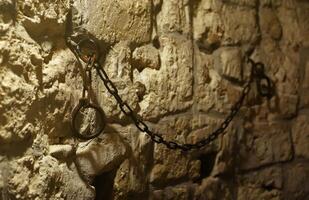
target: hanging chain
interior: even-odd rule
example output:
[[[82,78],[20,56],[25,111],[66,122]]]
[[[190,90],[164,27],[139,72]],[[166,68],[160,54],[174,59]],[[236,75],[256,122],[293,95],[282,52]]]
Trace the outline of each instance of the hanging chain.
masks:
[[[88,38],[88,39],[83,40],[74,48],[70,48],[73,52],[77,59],[80,58],[84,61],[86,60],[82,58],[88,57],[81,50],[81,43],[86,44],[88,41],[88,45],[92,46],[92,54],[96,52],[96,56],[91,64],[91,65],[96,71],[108,91],[116,100],[121,111],[134,122],[135,126],[142,132],[148,134],[153,142],[160,144],[164,144],[167,148],[172,149],[179,149],[185,151],[189,151],[195,149],[200,149],[205,146],[209,144],[216,139],[225,132],[230,123],[238,113],[242,106],[246,96],[249,94],[253,80],[256,80],[257,88],[259,94],[263,97],[271,98],[273,94],[272,93],[272,88],[270,79],[267,76],[264,71],[264,66],[262,63],[258,63],[254,62],[251,58],[247,57],[247,62],[251,64],[251,70],[250,74],[249,79],[245,84],[242,90],[240,97],[236,103],[232,107],[229,113],[223,122],[219,126],[216,130],[211,133],[204,139],[195,143],[190,143],[180,144],[173,141],[169,141],[163,138],[160,134],[156,133],[150,129],[148,125],[136,114],[127,102],[123,101],[119,94],[118,90],[115,85],[110,79],[108,75],[104,69],[100,64],[98,60],[99,55],[97,51],[98,50],[97,45],[93,40]]]

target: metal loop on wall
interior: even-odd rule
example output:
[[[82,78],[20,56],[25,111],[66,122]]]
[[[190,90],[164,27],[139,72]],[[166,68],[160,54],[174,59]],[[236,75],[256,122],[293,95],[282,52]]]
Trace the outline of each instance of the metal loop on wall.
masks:
[[[261,96],[265,96],[269,98],[272,96],[272,84],[270,79],[266,75],[264,71],[264,64],[262,63],[255,62],[247,55],[247,61],[251,66],[251,72],[249,80],[245,83],[242,90],[242,94],[232,107],[229,113],[223,122],[211,133],[204,139],[195,143],[189,144],[187,143],[183,144],[179,144],[173,141],[169,141],[164,139],[161,135],[151,130],[144,121],[139,118],[139,117],[128,104],[124,101],[122,99],[118,93],[118,89],[109,77],[105,70],[101,66],[98,61],[99,55],[99,50],[98,46],[95,41],[89,38],[87,38],[78,42],[77,48],[78,56],[85,62],[92,60],[92,66],[96,69],[97,73],[104,84],[108,92],[114,97],[118,104],[121,111],[132,120],[132,121],[139,130],[149,135],[153,142],[157,143],[161,143],[170,149],[179,149],[183,151],[188,151],[194,149],[199,149],[207,145],[216,139],[221,135],[225,133],[225,131],[231,122],[240,110],[245,98],[249,93],[251,88],[251,84],[254,79],[257,85],[257,90]]]
[[[86,39],[82,39],[79,43],[78,41],[77,47],[77,51],[80,58],[82,60],[87,63],[90,59],[94,60],[98,60],[99,58],[100,52],[99,47],[96,42],[92,39],[88,38],[84,38]]]
[[[82,98],[79,102],[75,107],[72,112],[71,127],[72,125],[73,132],[76,136],[77,137],[81,139],[88,140],[97,137],[104,129],[106,124],[105,119],[104,111],[100,107],[90,103],[88,99]],[[100,124],[99,128],[92,132],[91,131],[89,127],[87,128],[86,133],[81,132],[77,127],[78,114],[80,114],[83,109],[92,109],[97,113],[99,114],[98,118],[101,120],[97,123]]]

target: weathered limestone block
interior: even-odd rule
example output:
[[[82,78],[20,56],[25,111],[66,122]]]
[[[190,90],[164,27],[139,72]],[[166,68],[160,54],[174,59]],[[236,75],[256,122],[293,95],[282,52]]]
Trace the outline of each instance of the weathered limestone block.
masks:
[[[120,137],[114,133],[105,133],[98,138],[90,142],[85,142],[78,145],[76,152],[76,163],[78,167],[81,172],[86,178],[90,178],[90,180],[101,173],[109,171],[120,165],[124,158],[126,153],[126,149]]]
[[[265,101],[264,102],[259,105],[252,106],[251,109],[251,116],[255,114],[256,120],[263,122],[268,121],[287,119],[291,118],[296,116],[299,98],[295,95],[282,94],[278,94],[278,97],[274,97],[270,100],[265,102],[266,98],[260,98],[257,93],[256,95],[255,102],[258,102],[259,100]]]
[[[280,40],[282,36],[282,28],[278,18],[276,15],[276,14],[273,9],[265,7],[267,8],[264,8],[260,9],[259,15],[260,21],[260,26],[263,36],[263,38],[266,38],[267,36],[271,39],[276,40]]]
[[[309,45],[309,37],[307,33],[309,32],[308,22],[309,24],[308,12],[309,6],[307,2],[303,1],[299,1],[295,2],[295,4],[296,9],[295,10],[297,14],[298,18],[298,25],[301,39],[303,46],[308,47]]]
[[[185,183],[177,185],[167,187],[161,190],[154,190],[150,192],[149,200],[160,200],[164,199],[169,200],[191,200],[194,192],[194,190],[197,186],[197,184],[193,184],[189,182],[187,183]]]
[[[229,189],[227,184],[226,184],[218,178],[210,177],[209,178],[203,179],[201,185],[199,185],[195,192],[193,199],[196,200],[219,200],[232,199],[232,195],[230,189]]]
[[[291,95],[279,94],[279,105],[278,103],[279,114],[280,118],[290,118],[296,116],[297,112],[297,110],[299,99],[298,95]]]
[[[258,2],[259,1],[253,0],[229,0],[229,3],[234,4],[239,6],[243,6],[253,8],[257,6]],[[224,2],[223,0],[222,2]]]
[[[63,197],[63,199],[77,199],[81,198],[87,200],[91,200],[95,198],[95,189],[91,186],[86,183],[80,176],[78,167],[74,164],[70,165],[68,169],[66,164],[61,164],[59,168],[61,172],[60,172],[63,176],[62,180],[64,187],[59,193],[61,193]]]
[[[1,86],[2,96],[1,100],[3,115],[1,116],[0,127],[0,142],[11,142],[22,141],[31,137],[32,137],[35,131],[34,123],[31,119],[27,119],[27,115],[28,107],[24,105],[27,101],[30,105],[33,101],[32,92],[35,87],[31,85],[22,80],[19,76],[8,70],[3,70],[0,75],[1,79],[0,88]],[[14,120],[12,118],[19,119],[19,121]],[[16,98],[15,99],[15,95],[20,97]],[[23,86],[23,88],[19,87]]]
[[[31,37],[37,39],[42,39],[45,37],[58,37],[64,35],[65,25],[65,16],[68,11],[69,7],[69,0],[66,0],[61,3],[58,3],[53,1],[39,0],[40,1],[32,0],[26,1],[18,2],[18,12],[19,10],[18,16],[23,25]]]
[[[151,200],[160,200],[164,198],[163,195],[163,190],[153,190],[155,191],[150,191],[149,198]]]
[[[190,179],[198,178],[199,175],[200,163],[201,162],[191,161],[186,158],[183,158],[184,155],[182,155],[179,152],[175,153],[177,155],[172,155],[165,150],[164,153],[159,153],[160,150],[156,150],[163,146],[156,146],[154,154],[154,161],[155,163],[150,174],[150,181],[152,185],[159,186],[163,187],[161,186],[167,185],[176,181],[189,178]],[[177,165],[174,164],[177,163]],[[161,150],[162,152],[162,147]],[[163,154],[161,155],[158,154]]]
[[[102,66],[104,68],[112,82],[113,82],[118,90],[120,96],[122,97],[123,101],[127,102],[134,111],[138,112],[139,108],[138,103],[143,97],[145,93],[145,86],[140,82],[132,78],[133,68],[131,64],[131,52],[128,42],[118,42],[108,54]],[[119,119],[124,119],[124,116],[118,106],[116,101],[112,95],[108,92],[104,85],[102,81],[97,75],[94,70],[93,87],[94,94],[98,103],[104,111],[107,118],[119,121]]]
[[[125,138],[125,142],[131,147],[131,152],[127,152],[127,158],[119,167],[116,172],[113,189],[114,193],[115,199],[135,199],[144,198],[148,189],[148,185],[149,183],[147,174],[149,173],[150,167],[152,163],[153,144],[150,142],[150,138],[145,134],[140,132],[136,127],[130,126],[124,130],[120,130],[120,133],[123,138]]]
[[[169,1],[163,1],[159,14],[157,16],[158,35],[173,32],[185,33],[185,34],[189,33],[190,29],[190,20],[189,1],[187,0],[171,0]]]
[[[135,49],[132,56],[133,62],[136,64],[134,64],[139,71],[143,70],[144,68],[159,69],[160,67],[160,60],[159,53],[157,49],[151,45],[147,45]]]
[[[192,68],[192,61],[191,42],[189,41],[183,36],[177,33],[164,35],[159,38],[161,46],[160,50],[161,60],[161,68],[158,70],[154,70],[146,68],[142,72],[134,74],[134,79],[144,84],[146,88],[146,93],[142,101],[139,105],[141,110],[140,111],[141,116],[145,119],[155,119],[168,113],[173,113],[182,111],[189,108],[192,104],[192,96],[193,88],[192,83],[193,79]]]
[[[294,147],[295,155],[296,157],[300,157],[308,159],[309,157],[309,147],[308,149],[309,141],[309,131],[308,133],[309,124],[308,126],[309,118],[307,115],[299,115],[296,119],[292,128],[293,145]]]
[[[302,60],[300,64],[300,67],[302,71],[303,76],[302,79],[302,86],[301,91],[300,104],[299,106],[300,108],[309,107],[309,55],[309,48],[307,47],[300,50],[300,59]]]
[[[49,148],[49,154],[54,157],[60,159],[66,159],[73,154],[73,146],[71,145],[50,145]]]
[[[139,171],[140,169],[142,173],[148,173],[150,165],[152,164],[153,154],[153,143],[148,135],[145,133],[140,132],[133,124],[125,129],[125,131],[121,131],[120,135],[121,134],[125,139],[129,146],[130,145],[132,151],[129,155],[129,158],[133,161],[134,165],[138,163]]]
[[[211,52],[219,47],[223,37],[224,32],[223,29],[223,23],[219,13],[221,5],[218,5],[220,1],[213,1],[203,0],[198,4],[194,6],[196,6],[195,10],[195,14],[193,17],[193,22],[194,24],[193,29],[194,39],[198,41],[198,44],[201,49],[207,52]]]
[[[149,42],[151,38],[152,25],[151,0],[143,0],[133,1],[129,0],[125,1],[121,0],[113,1],[115,0],[106,1],[96,0],[98,1],[88,0],[90,1],[75,2],[75,5],[79,12],[81,16],[81,20],[82,26],[99,39],[111,44],[121,41],[128,41],[131,43],[139,44]]]
[[[240,81],[242,80],[242,72],[243,74],[242,65],[242,54],[239,48],[228,48],[230,47],[226,48],[220,49],[219,58],[217,62],[215,62],[215,69],[223,76],[229,79]]]
[[[264,165],[276,163],[285,161],[289,161],[292,157],[292,142],[290,136],[290,130],[288,124],[274,123],[265,124],[261,123],[255,123],[253,129],[246,130],[242,138],[242,144],[240,147],[240,156],[241,160],[240,167],[242,169],[248,169],[257,168]]]
[[[300,107],[309,107],[309,90],[303,90],[302,96],[300,100]]]
[[[261,0],[260,3],[261,6],[264,7],[270,7],[279,8],[277,7],[282,6],[282,2],[284,1],[281,0]]]
[[[168,187],[164,188],[163,197],[162,199],[171,200],[189,200],[190,198],[190,184],[184,184],[182,185],[178,185],[170,187]]]
[[[223,39],[222,44],[226,45],[239,44],[248,44],[253,43],[257,41],[259,36],[258,29],[257,21],[256,20],[256,16],[257,14],[255,9],[243,7],[227,6],[223,6],[222,11],[222,18],[224,35]]]
[[[10,195],[6,197],[12,196],[18,199],[69,199],[80,198],[84,199],[89,200],[94,198],[94,190],[85,184],[78,175],[74,164],[70,170],[66,164],[60,164],[54,157],[46,156],[38,160],[31,156],[27,156],[20,159],[15,162],[11,162],[10,166],[12,170],[9,178],[8,187],[8,195]]]
[[[284,172],[281,167],[267,167],[269,168],[262,169],[244,174],[239,177],[238,178],[239,185],[242,187],[243,186],[251,185],[258,190],[258,189],[271,191],[272,190],[279,190],[279,191],[283,189],[284,177]]]
[[[189,158],[189,156],[184,153],[180,151],[176,151],[172,154],[170,154],[170,150],[168,150],[165,146],[161,145],[155,145],[154,154],[154,163],[152,170],[150,174],[150,181],[152,185],[156,186],[161,187],[170,183],[184,179],[194,179],[199,177],[200,163]]]
[[[264,189],[251,187],[243,186],[245,187],[239,187],[238,190],[238,196],[237,200],[253,200],[257,199],[266,200],[279,200],[283,199],[281,192],[282,191],[276,190],[274,190],[268,191]]]
[[[148,185],[148,181],[147,183],[146,177],[141,168],[141,166],[139,166],[139,162],[133,159],[126,159],[120,166],[117,171],[114,181],[115,181],[113,189],[114,191],[114,195],[115,199],[119,200],[121,199],[125,200],[126,199],[136,199],[143,198],[146,192]]]
[[[7,159],[1,156],[0,157],[0,195],[1,193],[0,197],[4,198],[4,196],[7,196],[7,190],[8,176],[10,172],[9,171],[9,163]]]
[[[216,156],[213,168],[211,172],[212,177],[213,176],[218,176],[222,175],[223,176],[227,174],[233,173],[233,170],[236,166],[237,160],[237,156],[235,155],[237,151],[237,131],[233,125],[233,124],[228,128],[227,129],[226,134],[218,139],[220,141],[219,144],[220,148],[219,146],[218,152]]]
[[[0,74],[1,78],[1,87],[0,91],[3,91],[3,97],[2,105],[7,105],[3,111],[4,115],[0,123],[6,123],[0,128],[1,136],[7,142],[21,142],[20,145],[24,146],[32,141],[40,131],[47,133],[52,129],[57,132],[68,126],[63,124],[63,121],[59,120],[63,115],[66,109],[63,107],[65,99],[62,94],[57,91],[61,87],[57,86],[59,82],[64,82],[64,76],[57,76],[57,74],[64,74],[64,67],[65,63],[63,57],[60,63],[58,58],[49,65],[48,53],[42,53],[40,43],[45,40],[55,42],[57,37],[63,36],[63,30],[60,26],[64,27],[64,17],[67,10],[65,3],[60,6],[52,2],[41,2],[37,1],[35,6],[32,1],[15,3],[17,8],[11,7],[7,11],[11,13],[11,18],[15,20],[14,16],[15,10],[18,14],[17,18],[21,23],[17,23],[10,27],[10,32],[2,38],[6,41],[5,47],[1,45],[2,52],[0,56],[4,56],[4,63],[10,67],[4,67]],[[40,28],[36,27],[27,27],[24,23],[29,18],[36,19],[42,23]],[[52,71],[56,72],[50,74],[46,71],[50,78],[47,78],[43,72],[46,66],[50,66],[55,67],[55,65],[60,66]],[[59,59],[66,51],[55,52],[58,47],[52,47]],[[56,120],[60,127],[59,130],[55,130],[54,124]],[[51,80],[44,89],[43,83],[46,79]],[[51,16],[49,12],[53,10],[58,14]],[[58,24],[57,26],[50,26],[53,22],[46,22],[50,20]],[[50,33],[53,33],[52,39],[48,37]],[[53,94],[49,95],[51,90],[55,90]],[[49,30],[54,27],[57,31]],[[55,102],[55,96],[59,97]],[[54,113],[54,116],[46,113]],[[58,30],[62,33],[58,35]],[[64,135],[69,135],[67,131]],[[57,100],[59,104],[55,103]]]
[[[159,121],[157,125],[153,125],[153,130],[157,133],[161,135],[167,140],[172,140],[176,141],[180,143],[196,143],[205,138],[209,136],[209,134],[215,130],[219,125],[222,121],[222,119],[204,114],[200,114],[192,115],[192,113],[188,113],[178,116],[173,116],[169,117],[169,116],[163,118]],[[216,151],[219,149],[217,141],[209,145],[206,151]]]
[[[208,51],[215,48],[221,44],[227,45],[253,43],[258,39],[258,28],[256,20],[256,10],[248,7],[226,5],[219,1],[210,1],[204,0],[199,3],[197,7],[197,13],[193,23],[197,25],[194,28],[194,37],[202,43],[202,47]]]
[[[225,114],[227,114],[230,109],[232,105],[236,103],[240,96],[242,88],[238,86],[232,84],[227,80],[220,76],[219,72],[215,68],[215,62],[213,57],[205,54],[201,53],[197,65],[197,69],[200,73],[196,74],[197,83],[197,87],[195,88],[196,100],[198,103],[197,107],[199,111],[207,112],[212,111],[219,112]]]
[[[287,165],[284,169],[285,173],[285,177],[284,186],[286,188],[284,196],[288,199],[302,200],[307,198],[309,193],[308,183],[309,171],[309,167],[308,163],[304,162],[305,163],[296,163],[291,165]]]
[[[287,54],[284,59],[279,68],[282,68],[283,73],[282,71],[281,78],[280,76],[278,77],[279,81],[277,84],[277,88],[276,88],[278,93],[289,94],[298,95],[299,90],[300,76],[299,71],[297,66],[300,64],[299,61],[298,55],[297,53],[292,51],[293,50],[285,50],[287,51],[283,54]]]
[[[60,51],[55,51],[52,56],[50,61],[46,64],[43,65],[42,74],[42,81],[44,88],[44,89],[48,89],[52,87],[53,87],[54,84],[58,84],[66,81],[70,79],[65,75],[67,75],[75,69],[75,72],[79,71],[78,70],[77,64],[74,64],[74,60],[75,58],[71,51],[67,50],[58,50]],[[77,75],[77,73],[74,75],[79,76],[81,75],[80,71]],[[78,77],[73,77],[76,78]]]
[[[4,0],[0,2],[0,36],[4,35],[8,31],[9,31],[11,26],[13,25],[13,22],[15,6],[11,0]]]
[[[303,39],[302,33],[299,31],[294,31],[300,29],[300,25],[297,19],[298,18],[298,14],[296,11],[296,4],[294,3],[287,3],[287,1],[285,1],[282,6],[279,7],[277,13],[278,11],[278,17],[282,27],[282,38],[283,40],[282,45],[286,46],[288,48],[294,48],[300,44],[302,39]],[[306,15],[308,16],[308,12]]]

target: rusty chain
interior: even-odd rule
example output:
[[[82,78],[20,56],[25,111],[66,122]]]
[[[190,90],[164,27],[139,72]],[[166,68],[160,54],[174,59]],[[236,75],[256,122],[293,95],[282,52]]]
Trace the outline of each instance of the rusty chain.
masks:
[[[135,125],[140,131],[145,133],[149,135],[153,142],[160,144],[164,144],[167,148],[172,149],[179,149],[185,151],[189,151],[195,149],[200,149],[205,146],[209,144],[216,139],[219,135],[223,134],[231,122],[237,114],[241,108],[246,97],[250,91],[251,87],[251,83],[255,80],[256,81],[257,89],[258,93],[263,97],[271,98],[273,96],[272,91],[272,85],[271,81],[267,76],[264,71],[264,64],[257,62],[259,63],[254,62],[250,57],[246,57],[247,62],[251,65],[251,70],[250,74],[249,79],[245,84],[242,90],[240,97],[237,102],[233,105],[229,113],[223,122],[219,126],[217,129],[210,134],[204,139],[195,143],[190,143],[180,144],[173,141],[168,141],[164,139],[161,135],[152,131],[149,127],[133,110],[120,96],[118,90],[115,85],[111,80],[106,72],[99,62],[98,44],[93,40],[89,38],[85,38],[78,43],[71,42],[69,37],[67,43],[73,52],[75,56],[79,59],[79,58],[85,62],[89,62],[89,58],[93,58],[92,62],[92,66],[96,71],[109,93],[114,97],[118,104],[121,111],[133,121]],[[87,53],[83,52],[83,48],[89,48],[90,46],[90,51]],[[88,47],[83,47],[86,43]]]

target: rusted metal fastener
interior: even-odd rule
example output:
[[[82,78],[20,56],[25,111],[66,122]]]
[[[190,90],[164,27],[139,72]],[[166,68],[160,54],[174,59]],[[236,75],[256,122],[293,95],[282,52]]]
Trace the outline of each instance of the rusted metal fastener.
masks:
[[[105,119],[105,115],[103,109],[98,106],[94,104],[90,103],[90,101],[89,100],[85,98],[81,98],[79,101],[79,102],[75,107],[72,112],[71,124],[73,132],[77,137],[84,140],[88,140],[97,137],[104,129],[106,124]],[[93,109],[98,115],[99,122],[96,124],[100,124],[100,126],[92,131],[90,129],[90,125],[87,125],[87,129],[84,131],[83,132],[79,130],[77,126],[78,114],[80,114],[82,110],[86,110],[84,109]]]
[[[89,38],[85,38],[78,42],[77,47],[77,52],[81,60],[87,63],[90,59],[94,61],[98,60],[100,55],[100,52],[99,47],[96,42],[92,39]]]

